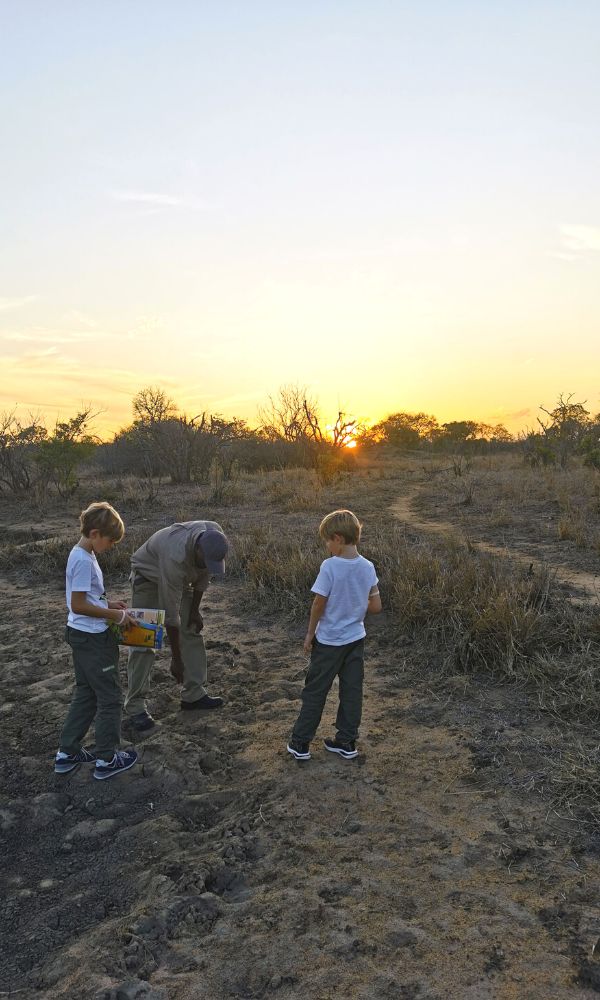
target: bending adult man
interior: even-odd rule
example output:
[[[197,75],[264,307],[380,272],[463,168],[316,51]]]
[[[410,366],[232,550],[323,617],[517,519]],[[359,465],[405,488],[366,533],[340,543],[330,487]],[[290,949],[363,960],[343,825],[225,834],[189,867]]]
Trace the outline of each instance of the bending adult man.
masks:
[[[165,609],[165,624],[171,647],[171,672],[176,681],[181,684],[181,708],[189,710],[220,708],[223,703],[222,698],[210,696],[206,691],[207,659],[202,633],[203,619],[200,610],[201,597],[213,575],[224,575],[229,544],[221,526],[214,521],[190,521],[171,525],[154,533],[132,556],[132,607],[161,608]],[[131,648],[128,661],[128,690],[123,709],[136,731],[148,730],[155,725],[146,704],[154,661],[154,650]]]

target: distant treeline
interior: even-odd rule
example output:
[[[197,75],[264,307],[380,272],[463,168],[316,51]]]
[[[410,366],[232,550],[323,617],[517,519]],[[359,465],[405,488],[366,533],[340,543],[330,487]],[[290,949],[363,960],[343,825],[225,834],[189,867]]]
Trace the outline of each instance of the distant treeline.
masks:
[[[459,455],[488,453],[503,450],[519,450],[531,466],[559,464],[564,469],[573,456],[580,455],[585,464],[600,469],[600,413],[592,417],[583,403],[573,402],[572,395],[560,396],[553,410],[541,406],[536,428],[513,437],[501,423],[494,426],[471,420],[452,421],[440,424],[432,414],[397,411],[369,428],[339,412],[333,426],[324,426],[315,400],[302,387],[291,385],[282,387],[260,411],[256,428],[239,418],[227,419],[205,411],[193,416],[182,412],[162,389],[150,386],[140,390],[132,400],[133,423],[117,432],[110,442],[101,442],[91,431],[95,414],[88,408],[49,430],[38,417],[22,422],[13,411],[0,417],[0,492],[46,494],[50,488],[67,497],[77,488],[79,467],[92,461],[105,473],[115,475],[130,474],[150,481],[164,477],[175,483],[230,480],[240,472],[295,467],[315,468],[323,479],[353,469],[358,450],[406,453],[431,451]]]

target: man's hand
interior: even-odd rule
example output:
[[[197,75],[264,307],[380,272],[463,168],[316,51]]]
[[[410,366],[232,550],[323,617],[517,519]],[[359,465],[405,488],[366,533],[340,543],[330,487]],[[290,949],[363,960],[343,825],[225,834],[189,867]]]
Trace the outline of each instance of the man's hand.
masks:
[[[180,684],[183,684],[184,675],[183,674],[183,662],[180,660],[172,656],[170,667],[170,671],[175,680]]]
[[[309,631],[306,634],[303,645],[304,652],[310,655],[312,648],[314,638],[314,634]]]
[[[187,628],[196,630],[195,631],[197,635],[203,630],[204,624],[203,618],[198,608],[192,607],[190,610],[187,623]]]

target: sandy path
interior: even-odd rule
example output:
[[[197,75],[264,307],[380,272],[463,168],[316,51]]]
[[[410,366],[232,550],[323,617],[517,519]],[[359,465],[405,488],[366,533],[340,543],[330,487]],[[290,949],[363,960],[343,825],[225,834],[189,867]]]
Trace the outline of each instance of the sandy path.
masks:
[[[545,562],[559,582],[575,589],[579,593],[571,596],[571,600],[597,604],[600,603],[600,576],[556,563]],[[390,508],[395,517],[421,532],[445,535],[452,534],[462,534],[461,529],[449,522],[425,519],[413,510],[412,503],[419,489],[415,488],[408,493],[397,498]],[[469,542],[475,549],[495,555],[507,557],[527,568],[534,567],[545,561],[539,557],[540,545],[533,547],[531,553],[520,549],[496,546],[481,540],[474,540],[470,538]]]

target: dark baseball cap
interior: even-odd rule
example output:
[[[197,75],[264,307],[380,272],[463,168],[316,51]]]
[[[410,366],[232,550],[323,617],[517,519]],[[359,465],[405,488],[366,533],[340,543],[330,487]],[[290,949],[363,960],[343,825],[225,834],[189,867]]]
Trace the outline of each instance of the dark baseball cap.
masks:
[[[202,553],[206,567],[211,575],[223,575],[225,572],[225,561],[229,548],[229,543],[227,538],[224,533],[216,529],[206,529],[199,537],[196,544]]]

